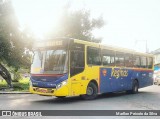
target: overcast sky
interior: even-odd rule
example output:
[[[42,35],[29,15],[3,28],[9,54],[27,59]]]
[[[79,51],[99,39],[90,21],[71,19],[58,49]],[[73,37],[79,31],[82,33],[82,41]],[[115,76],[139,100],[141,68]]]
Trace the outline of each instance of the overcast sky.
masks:
[[[50,25],[49,23],[57,23],[56,19],[58,16],[60,11],[66,2],[66,1],[70,1],[74,10],[79,9],[85,8],[91,11],[91,16],[96,17],[102,15],[106,24],[103,28],[94,31],[94,34],[98,37],[102,37],[103,39],[102,44],[109,44],[127,48],[136,49],[140,51],[146,51],[146,40],[147,42],[148,51],[152,51],[156,49],[160,48],[160,0],[13,0],[13,4],[15,9],[16,14],[20,22],[21,26],[28,24],[34,32],[40,35],[44,32],[46,32]]]

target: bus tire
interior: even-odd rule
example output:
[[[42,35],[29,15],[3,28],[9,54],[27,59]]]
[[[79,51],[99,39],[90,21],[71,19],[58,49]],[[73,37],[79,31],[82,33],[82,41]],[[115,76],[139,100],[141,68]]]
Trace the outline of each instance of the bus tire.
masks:
[[[134,80],[132,85],[132,89],[127,91],[127,93],[134,94],[138,93],[138,91],[139,85],[137,80]]]
[[[56,97],[61,99],[67,97],[65,96],[56,96]]]
[[[96,84],[92,82],[90,82],[87,87],[87,90],[85,95],[81,95],[82,98],[86,100],[91,100],[96,98],[98,93],[98,88]]]

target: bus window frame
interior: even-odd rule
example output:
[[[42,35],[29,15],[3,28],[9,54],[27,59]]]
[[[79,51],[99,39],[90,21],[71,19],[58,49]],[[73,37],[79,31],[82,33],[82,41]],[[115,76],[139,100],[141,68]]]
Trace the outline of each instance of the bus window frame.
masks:
[[[125,55],[124,57],[125,53],[125,52],[120,51],[116,51],[115,54],[115,65],[117,67],[125,67]],[[117,66],[117,63],[116,63],[118,60],[119,62],[119,58],[123,58],[123,66],[121,65]],[[123,54],[123,57],[118,57],[117,54],[117,52]],[[117,61],[116,61],[116,56],[118,59]]]
[[[134,56],[134,54],[130,53],[128,53],[124,52],[124,62],[125,68],[134,68],[133,60]],[[132,56],[130,57],[131,59],[131,66],[126,66],[126,53],[128,57],[129,56]],[[129,60],[130,60],[130,59],[129,58]]]
[[[86,64],[89,66],[101,66],[102,64],[102,49],[98,47],[90,46],[86,46]],[[93,62],[90,63],[92,64],[88,63],[88,48],[90,47],[94,49],[98,49],[97,50],[99,53],[99,64],[93,64]]]
[[[101,49],[101,62],[102,66],[115,67],[115,59],[116,51],[115,50],[105,49]],[[102,51],[106,50],[114,52],[114,56],[113,54],[114,57],[113,56],[112,58],[114,58],[114,64],[113,62],[112,64],[114,65],[104,65],[103,62],[104,64],[103,60],[104,52]],[[110,60],[111,62],[111,55],[110,58]],[[110,63],[110,64],[111,64],[111,63]]]

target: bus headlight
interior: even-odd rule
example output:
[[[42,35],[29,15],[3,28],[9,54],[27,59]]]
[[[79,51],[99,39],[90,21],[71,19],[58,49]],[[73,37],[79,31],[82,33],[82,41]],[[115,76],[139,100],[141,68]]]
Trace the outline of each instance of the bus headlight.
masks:
[[[67,81],[66,80],[62,82],[58,84],[57,83],[56,89],[58,89],[63,86],[67,84]]]

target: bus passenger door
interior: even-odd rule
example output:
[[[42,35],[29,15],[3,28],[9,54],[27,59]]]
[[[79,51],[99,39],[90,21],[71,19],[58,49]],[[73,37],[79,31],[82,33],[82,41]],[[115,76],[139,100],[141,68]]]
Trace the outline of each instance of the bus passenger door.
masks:
[[[70,52],[70,69],[71,85],[71,95],[73,95],[73,96],[81,94],[81,78],[84,74],[84,52],[82,51],[76,51],[78,50],[74,51],[76,50]]]

